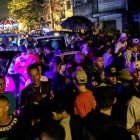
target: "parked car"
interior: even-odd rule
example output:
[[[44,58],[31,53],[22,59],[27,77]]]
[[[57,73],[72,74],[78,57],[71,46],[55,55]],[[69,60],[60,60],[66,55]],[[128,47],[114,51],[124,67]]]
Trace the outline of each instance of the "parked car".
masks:
[[[51,51],[55,52],[54,53],[54,55],[64,54],[63,55],[65,56],[72,55],[80,51],[78,50],[70,50],[70,49],[66,42],[66,38],[64,36],[60,35],[56,36],[57,35],[53,35],[51,36],[47,36],[35,37],[34,40],[36,43],[36,44],[40,44],[42,46],[46,44],[50,46],[51,47]]]
[[[12,44],[17,44],[18,42],[19,37],[18,34],[14,33],[4,33],[0,34],[0,44],[4,44],[9,47],[11,43]],[[11,48],[6,48],[9,49]]]

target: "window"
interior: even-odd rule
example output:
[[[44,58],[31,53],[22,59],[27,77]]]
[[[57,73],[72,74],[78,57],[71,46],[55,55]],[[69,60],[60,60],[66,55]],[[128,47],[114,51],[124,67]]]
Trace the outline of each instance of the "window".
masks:
[[[81,5],[82,3],[82,1],[80,0],[75,0],[75,6]]]
[[[67,10],[70,9],[71,9],[71,2],[70,1],[66,1],[66,4]]]

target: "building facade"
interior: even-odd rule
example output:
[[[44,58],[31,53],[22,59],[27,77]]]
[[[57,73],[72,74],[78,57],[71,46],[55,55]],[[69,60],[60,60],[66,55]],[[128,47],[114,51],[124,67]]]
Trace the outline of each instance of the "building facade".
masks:
[[[45,0],[44,3],[44,11],[43,13],[45,22],[47,26],[53,30],[60,30],[62,29],[60,25],[62,21],[63,21],[69,17],[71,17],[73,14],[72,8],[73,9],[71,0]]]
[[[100,28],[106,31],[114,31],[118,30],[122,31],[124,30],[128,30],[131,32],[135,30],[137,31],[139,30],[140,32],[140,5],[138,4],[138,0],[73,0],[73,11],[74,15],[82,15],[87,17],[95,23],[97,23],[97,25],[100,25]]]
[[[98,25],[99,29],[101,29],[105,31],[113,31],[113,32],[117,30],[123,31],[124,30],[128,30],[131,32],[140,31],[140,6],[138,2],[138,0],[44,0],[43,9],[43,17],[45,25],[50,28],[54,30],[62,30],[61,25],[60,27],[61,22],[70,17],[73,15],[80,15],[85,16],[91,20],[95,26]]]
[[[101,29],[105,30],[106,31],[111,31],[118,30],[122,31],[122,22],[123,14],[127,9],[127,1],[125,0],[74,0],[74,15],[82,15],[87,17],[95,23],[99,25]],[[81,13],[81,10],[83,10],[85,11]]]

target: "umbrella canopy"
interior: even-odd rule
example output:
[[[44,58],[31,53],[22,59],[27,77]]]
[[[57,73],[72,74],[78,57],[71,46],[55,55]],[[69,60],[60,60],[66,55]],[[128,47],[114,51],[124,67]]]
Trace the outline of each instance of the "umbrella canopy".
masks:
[[[62,28],[63,28],[75,31],[78,30],[84,29],[85,30],[89,30],[93,27],[93,23],[87,18],[83,16],[73,16],[66,19],[66,20],[61,23]]]
[[[18,26],[18,22],[14,21],[14,20],[10,18],[5,20],[4,20],[0,22],[0,29],[4,29],[17,28]]]

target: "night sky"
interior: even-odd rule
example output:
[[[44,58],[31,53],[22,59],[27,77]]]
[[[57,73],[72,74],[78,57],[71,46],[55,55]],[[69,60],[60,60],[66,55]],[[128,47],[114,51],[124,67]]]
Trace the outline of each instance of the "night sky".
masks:
[[[8,17],[8,13],[7,4],[8,0],[0,0],[0,19],[3,18],[4,18]]]

